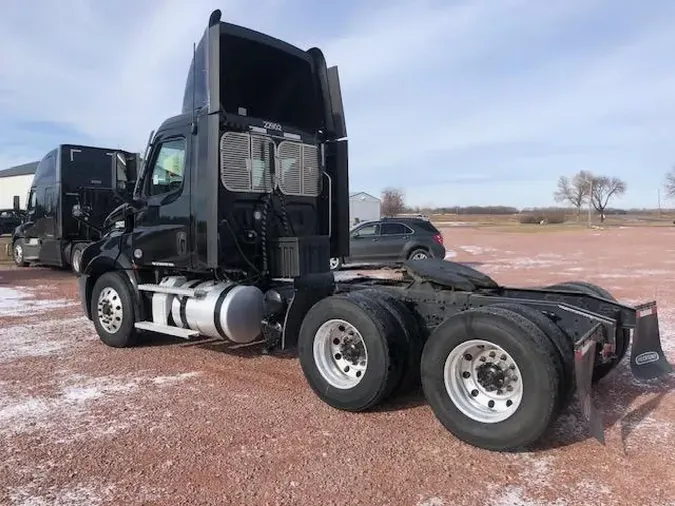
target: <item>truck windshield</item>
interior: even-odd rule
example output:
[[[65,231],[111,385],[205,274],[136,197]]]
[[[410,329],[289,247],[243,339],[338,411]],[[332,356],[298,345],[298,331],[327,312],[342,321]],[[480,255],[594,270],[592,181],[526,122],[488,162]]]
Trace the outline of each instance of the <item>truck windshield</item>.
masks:
[[[308,60],[271,46],[249,39],[223,34],[221,38],[221,63],[220,67],[221,99],[223,108],[229,113],[249,116],[270,121],[309,132],[315,132],[319,127],[319,102],[311,64]]]

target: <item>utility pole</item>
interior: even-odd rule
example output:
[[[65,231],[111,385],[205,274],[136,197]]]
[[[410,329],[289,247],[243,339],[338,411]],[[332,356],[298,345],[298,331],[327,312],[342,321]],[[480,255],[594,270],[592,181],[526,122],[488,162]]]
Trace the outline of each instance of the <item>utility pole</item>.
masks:
[[[657,189],[658,195],[658,218],[660,221],[661,217],[661,202],[660,193],[660,189]]]
[[[589,191],[588,212],[588,225],[590,229],[592,226],[592,205],[593,185],[593,181],[591,177],[589,180]]]

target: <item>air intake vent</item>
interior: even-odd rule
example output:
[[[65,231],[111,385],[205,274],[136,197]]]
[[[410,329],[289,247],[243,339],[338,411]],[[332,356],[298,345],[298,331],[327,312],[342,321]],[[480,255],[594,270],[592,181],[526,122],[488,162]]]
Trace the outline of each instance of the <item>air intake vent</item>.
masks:
[[[276,166],[277,183],[282,192],[287,195],[316,197],[320,195],[322,190],[322,174],[320,169],[318,148],[312,145],[286,140],[275,147],[272,136],[234,132],[227,132],[222,135],[220,143],[220,174],[221,182],[228,191],[239,192],[270,193],[273,187],[272,174]]]
[[[302,195],[301,162],[301,144],[289,141],[283,141],[278,145],[279,173],[279,187],[284,194],[291,195]]]
[[[322,187],[321,173],[319,169],[318,147],[291,141],[282,141],[278,147],[278,156],[280,167],[280,175],[279,186],[283,193],[290,195],[297,195],[315,197],[320,195]]]
[[[272,159],[274,150],[271,137],[234,132],[226,132],[221,138],[220,146],[221,158],[220,170],[221,182],[226,189],[231,191],[264,193],[272,191],[272,180],[271,175],[273,168]]]

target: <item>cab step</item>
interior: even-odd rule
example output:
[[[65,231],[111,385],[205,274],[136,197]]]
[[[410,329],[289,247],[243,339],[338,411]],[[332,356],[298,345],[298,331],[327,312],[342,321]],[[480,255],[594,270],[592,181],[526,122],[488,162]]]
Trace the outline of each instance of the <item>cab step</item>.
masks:
[[[204,290],[196,289],[184,288],[168,286],[156,284],[138,284],[138,290],[141,291],[170,294],[192,298],[202,298],[206,293]]]
[[[135,329],[150,331],[174,336],[185,339],[189,339],[200,335],[199,331],[172,326],[159,324],[148,321],[142,321],[134,323]]]

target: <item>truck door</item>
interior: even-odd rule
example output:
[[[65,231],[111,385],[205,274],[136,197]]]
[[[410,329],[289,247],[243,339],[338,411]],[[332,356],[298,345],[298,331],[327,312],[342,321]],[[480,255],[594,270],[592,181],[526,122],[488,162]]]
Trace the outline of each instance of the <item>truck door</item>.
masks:
[[[56,186],[49,186],[41,189],[41,195],[38,195],[38,200],[42,205],[38,207],[37,229],[40,242],[39,261],[46,264],[62,266],[62,257],[59,238],[56,236],[57,220],[58,218],[56,200],[57,190]]]
[[[160,265],[180,267],[188,267],[191,249],[190,238],[190,198],[191,194],[190,169],[189,128],[186,124],[185,128],[175,128],[158,132],[150,154],[148,167],[144,175],[142,191],[147,206],[136,215],[134,230],[132,237],[132,252],[134,263],[142,265]]]

